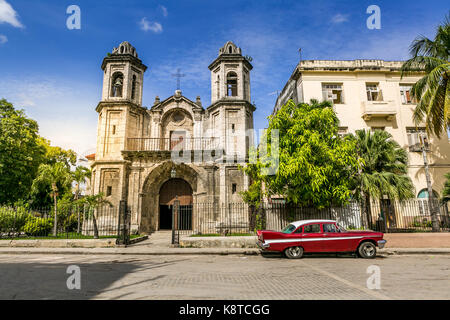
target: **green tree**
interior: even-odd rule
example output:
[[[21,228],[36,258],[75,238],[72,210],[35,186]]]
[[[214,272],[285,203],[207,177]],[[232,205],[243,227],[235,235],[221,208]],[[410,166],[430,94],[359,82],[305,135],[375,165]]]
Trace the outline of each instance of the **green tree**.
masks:
[[[446,201],[450,200],[450,172],[445,175],[445,176],[447,179],[444,185],[444,188],[442,193],[443,197],[443,200]]]
[[[12,204],[19,200],[22,200],[28,197],[31,187],[39,166],[43,159],[46,150],[39,144],[38,127],[37,122],[27,117],[23,110],[16,110],[12,104],[3,99],[0,102],[0,204]]]
[[[44,138],[40,137],[39,142],[45,150],[44,163],[51,165],[53,165],[59,162],[63,163],[69,168],[76,165],[77,157],[76,152],[70,149],[66,150],[60,147],[56,146],[51,146],[50,141]]]
[[[37,175],[33,182],[32,187],[32,193],[39,193],[43,190],[52,190],[49,193],[53,200],[54,210],[54,236],[58,235],[57,234],[57,202],[58,196],[63,196],[67,191],[71,189],[72,177],[71,173],[69,169],[63,162],[58,162],[52,165],[46,164],[40,164]]]
[[[404,63],[402,67],[402,75],[420,71],[425,71],[426,75],[414,84],[412,91],[412,96],[418,102],[413,115],[416,126],[424,121],[428,132],[433,133],[438,137],[449,128],[450,120],[450,65],[449,61],[450,53],[450,13],[442,25],[438,26],[434,39],[430,39],[424,36],[420,36],[414,40],[410,47],[410,52],[411,58]]]
[[[94,233],[94,238],[97,239],[99,238],[99,235],[97,223],[96,212],[100,206],[105,205],[113,205],[105,198],[103,193],[100,193],[96,195],[88,195],[75,202],[78,204],[85,205],[88,207],[89,213],[92,217],[93,221]]]
[[[392,137],[389,133],[381,130],[377,130],[373,132],[369,130],[357,130],[354,136],[348,135],[352,140],[356,141],[357,156],[361,159],[362,167],[359,173],[354,177],[355,189],[355,197],[363,201],[363,207],[364,209],[371,199],[380,199],[384,196],[388,196],[391,199],[397,199],[401,200],[414,197],[414,187],[410,178],[407,174],[408,170],[408,158],[407,153]]]
[[[274,194],[284,196],[288,202],[304,206],[311,206],[319,208],[347,203],[352,195],[350,176],[358,171],[358,161],[354,155],[355,143],[349,139],[341,138],[338,134],[339,121],[329,102],[320,103],[316,100],[311,100],[310,104],[304,103],[297,105],[291,100],[279,110],[276,115],[269,117],[269,126],[263,139],[267,140],[267,152],[257,151],[259,155],[257,162],[249,165],[243,169],[251,177],[256,188],[260,184],[264,184],[265,196]],[[263,169],[269,166],[275,153],[275,148],[279,148],[279,164],[277,172],[273,175],[265,175]],[[279,144],[272,143],[272,133],[279,132]],[[248,195],[254,197],[255,191],[250,188]]]
[[[82,166],[77,166],[75,170],[72,173],[72,179],[74,183],[75,181],[75,200],[78,200],[80,196],[80,186],[81,184],[86,182],[86,179],[90,179],[91,177],[91,171],[89,168]]]

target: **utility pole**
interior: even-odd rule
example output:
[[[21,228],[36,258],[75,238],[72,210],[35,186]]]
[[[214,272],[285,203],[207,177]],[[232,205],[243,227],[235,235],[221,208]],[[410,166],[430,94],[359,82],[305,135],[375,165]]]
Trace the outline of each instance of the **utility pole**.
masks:
[[[437,216],[436,208],[434,201],[434,196],[432,188],[431,179],[429,171],[429,166],[426,151],[428,143],[427,142],[427,138],[422,131],[419,133],[420,137],[422,153],[424,161],[424,164],[426,179],[428,194],[428,199],[430,211],[432,222],[432,232],[439,232],[439,222]]]

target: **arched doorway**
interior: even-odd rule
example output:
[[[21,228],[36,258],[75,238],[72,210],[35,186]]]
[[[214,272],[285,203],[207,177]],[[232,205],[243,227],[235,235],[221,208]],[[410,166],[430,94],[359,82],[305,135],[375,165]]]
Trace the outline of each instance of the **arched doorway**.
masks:
[[[180,229],[189,230],[192,228],[192,213],[193,191],[189,183],[182,179],[176,178],[167,181],[161,186],[159,194],[159,230],[168,230],[172,229],[172,210],[175,200],[178,200],[180,205],[180,211],[178,225]]]

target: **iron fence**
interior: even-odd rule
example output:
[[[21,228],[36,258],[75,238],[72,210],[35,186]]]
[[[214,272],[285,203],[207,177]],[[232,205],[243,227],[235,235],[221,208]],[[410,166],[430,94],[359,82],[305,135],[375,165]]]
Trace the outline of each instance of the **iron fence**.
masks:
[[[438,221],[440,231],[446,232],[450,231],[450,220],[448,203],[443,203],[436,199],[430,202],[428,199],[415,199],[400,202],[387,200],[372,201],[366,208],[367,220],[367,224],[368,228],[385,232],[400,232],[421,231],[425,232],[432,231],[432,215],[433,209],[436,213],[436,218]]]
[[[335,220],[345,228],[350,230],[367,229],[385,232],[395,232],[432,231],[432,224],[431,211],[428,200],[421,200],[417,199],[398,202],[373,201],[364,209],[359,202],[351,202],[345,206],[322,208],[322,209],[294,206],[283,203],[263,203],[257,208],[249,206],[244,203],[195,203],[191,205],[173,206],[173,222],[174,228],[180,234],[203,235],[231,235],[252,234],[261,229],[280,231],[290,223],[299,220],[320,219]],[[448,205],[435,200],[434,207],[437,211],[437,217],[441,232],[450,231],[450,219]]]
[[[247,234],[253,231],[250,224],[250,217],[248,204],[242,203],[230,203],[226,204],[212,203],[195,203],[191,205],[181,205],[173,207],[174,228],[182,234],[211,235],[232,235]]]
[[[72,206],[56,209],[56,230],[55,227],[55,212],[54,208],[38,208],[30,209],[22,207],[0,207],[0,238],[6,239],[39,238],[87,239],[97,237],[117,237],[118,215],[117,208],[107,205],[94,208],[86,206]]]

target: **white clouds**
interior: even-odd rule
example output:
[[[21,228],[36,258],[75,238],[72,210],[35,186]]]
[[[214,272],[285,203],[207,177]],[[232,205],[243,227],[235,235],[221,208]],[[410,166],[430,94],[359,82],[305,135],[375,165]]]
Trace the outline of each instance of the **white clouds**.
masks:
[[[18,79],[17,77],[5,77],[0,80],[0,96],[12,101],[17,104],[19,108],[36,106],[37,102],[44,99],[64,97],[71,89],[60,85],[57,80],[47,79],[40,77],[30,77]]]
[[[2,23],[6,23],[12,25],[13,27],[20,28],[24,28],[24,26],[18,19],[18,14],[6,0],[0,0],[0,24]]]
[[[1,35],[0,33],[0,45],[5,43],[9,40],[8,39],[5,35]]]
[[[164,17],[167,17],[168,15],[168,11],[166,7],[161,5],[159,7],[161,10]]]
[[[155,33],[161,33],[163,30],[162,26],[160,23],[156,22],[149,22],[145,16],[139,23],[141,30],[146,31],[144,32],[151,31]]]
[[[331,18],[331,22],[335,24],[338,24],[349,21],[348,20],[348,15],[345,15],[338,13]]]

